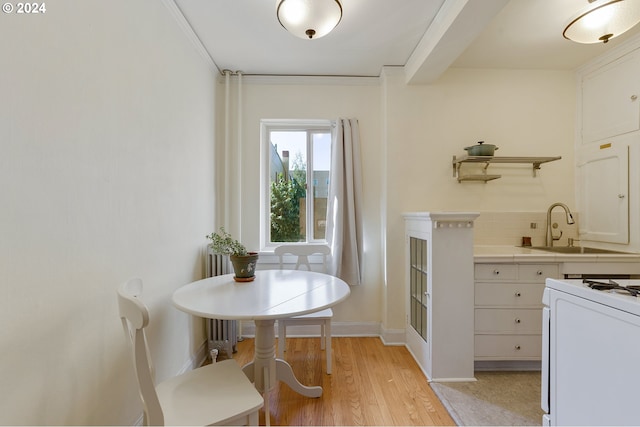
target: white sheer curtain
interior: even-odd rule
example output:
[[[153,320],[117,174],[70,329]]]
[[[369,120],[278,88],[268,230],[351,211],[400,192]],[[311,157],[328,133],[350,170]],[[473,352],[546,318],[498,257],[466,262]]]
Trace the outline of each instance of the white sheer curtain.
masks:
[[[362,183],[359,128],[357,119],[338,119],[332,143],[331,166],[327,212],[326,237],[331,250],[328,269],[329,273],[341,278],[351,285],[357,285],[361,283],[362,271],[363,242],[362,227]]]

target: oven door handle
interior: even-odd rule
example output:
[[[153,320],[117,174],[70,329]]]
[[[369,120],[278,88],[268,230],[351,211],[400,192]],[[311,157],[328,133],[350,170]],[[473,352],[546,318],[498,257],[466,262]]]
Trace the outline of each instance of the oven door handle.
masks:
[[[543,330],[542,338],[541,387],[541,407],[545,413],[549,414],[550,398],[549,382],[550,376],[550,334],[551,330],[550,317],[550,308],[545,306],[542,312],[542,332]]]

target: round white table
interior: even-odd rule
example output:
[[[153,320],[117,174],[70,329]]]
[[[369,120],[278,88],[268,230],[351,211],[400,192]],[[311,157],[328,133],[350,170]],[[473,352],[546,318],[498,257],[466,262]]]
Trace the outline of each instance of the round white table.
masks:
[[[243,367],[243,371],[265,398],[266,421],[269,425],[268,392],[274,388],[278,381],[283,381],[298,393],[310,397],[320,397],[323,389],[319,386],[308,387],[301,384],[294,375],[291,367],[285,360],[275,358],[275,337],[274,324],[276,319],[292,317],[322,310],[335,305],[347,298],[350,293],[349,286],[342,280],[336,277],[320,273],[296,270],[258,270],[254,282],[235,282],[232,274],[213,277],[190,283],[176,290],[173,295],[173,303],[180,310],[200,317],[233,320],[255,320],[255,349],[254,360]]]

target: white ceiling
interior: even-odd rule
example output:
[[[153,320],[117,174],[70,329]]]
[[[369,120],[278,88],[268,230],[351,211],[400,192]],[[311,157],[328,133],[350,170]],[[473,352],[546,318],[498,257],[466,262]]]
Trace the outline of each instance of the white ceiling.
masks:
[[[241,71],[247,75],[318,75],[341,76],[379,76],[383,66],[405,66],[408,81],[419,83],[435,80],[447,67],[574,69],[594,57],[609,50],[640,31],[640,25],[606,44],[582,45],[563,39],[562,32],[568,21],[589,4],[585,0],[342,0],[343,18],[337,27],[325,37],[313,40],[300,39],[288,33],[279,23],[276,17],[277,0],[174,0],[177,7],[219,70]]]

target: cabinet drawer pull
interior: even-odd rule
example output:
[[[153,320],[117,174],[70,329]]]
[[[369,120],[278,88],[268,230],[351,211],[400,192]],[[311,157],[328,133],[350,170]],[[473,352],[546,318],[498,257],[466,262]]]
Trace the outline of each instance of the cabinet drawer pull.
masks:
[[[515,294],[516,297],[521,297],[521,293],[520,291],[516,291]]]
[[[536,275],[537,274],[539,276],[543,275],[543,271],[537,271]]]
[[[521,319],[517,318],[515,318],[514,321],[516,324],[520,324],[521,323]]]
[[[499,270],[495,270],[492,272],[496,275],[499,275],[500,273],[500,271]]]
[[[635,101],[637,99],[637,95],[631,95],[630,99],[633,101]]]
[[[519,345],[517,345],[513,348],[518,351],[519,350],[521,349],[521,346]]]

